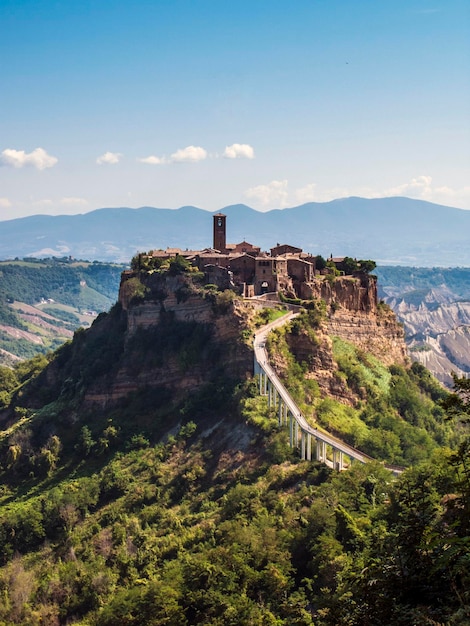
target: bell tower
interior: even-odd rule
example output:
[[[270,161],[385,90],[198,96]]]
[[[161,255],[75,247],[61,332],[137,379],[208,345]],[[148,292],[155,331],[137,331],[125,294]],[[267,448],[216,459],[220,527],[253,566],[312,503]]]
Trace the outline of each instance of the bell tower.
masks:
[[[218,213],[213,216],[213,248],[223,253],[226,251],[226,217],[223,213]]]

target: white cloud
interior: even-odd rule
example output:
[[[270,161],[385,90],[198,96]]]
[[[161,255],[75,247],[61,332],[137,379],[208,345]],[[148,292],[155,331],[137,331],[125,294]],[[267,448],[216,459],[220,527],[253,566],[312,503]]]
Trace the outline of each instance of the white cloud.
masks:
[[[454,189],[444,186],[442,187],[436,187],[433,191],[433,202],[465,209],[470,209],[470,185],[459,189]]]
[[[3,208],[9,208],[12,206],[10,201],[8,198],[4,197],[0,197],[0,209]]]
[[[160,165],[165,163],[166,161],[164,157],[159,157],[152,155],[150,155],[150,156],[138,159],[139,162],[152,165]]]
[[[3,150],[0,156],[0,164],[17,168],[21,168],[26,166],[30,166],[40,170],[53,167],[59,160],[55,157],[50,155],[42,148],[37,148],[28,154],[24,150],[7,149]]]
[[[317,201],[317,195],[316,187],[317,187],[316,183],[311,183],[301,188],[296,190],[295,193],[296,200],[302,204],[308,202]]]
[[[224,151],[223,155],[225,158],[234,159],[239,158],[254,159],[254,150],[252,146],[245,144],[234,143],[230,146],[227,146]]]
[[[267,209],[274,208],[283,208],[287,206],[288,190],[288,180],[274,180],[265,185],[260,185],[250,188],[245,192],[245,196],[254,201],[263,208]]]
[[[446,186],[434,186],[432,176],[422,175],[416,177],[405,183],[390,188],[378,190],[367,186],[352,188],[330,188],[322,190],[318,189],[314,183],[305,186],[296,190],[295,195],[297,201],[302,202],[314,201],[319,202],[325,202],[341,198],[354,196],[366,198],[376,198],[402,196],[465,209],[470,209],[470,187],[468,186],[457,189]]]
[[[60,204],[67,207],[83,207],[88,206],[89,203],[86,199],[78,197],[64,197],[60,199]]]
[[[43,198],[41,199],[32,201],[31,206],[41,208],[46,208],[53,207],[54,203],[52,199],[48,198]]]
[[[470,209],[470,187],[468,186],[458,189],[454,189],[447,186],[433,186],[433,180],[431,176],[421,175],[404,184],[388,189],[380,195],[389,197],[392,196],[403,196],[425,200],[430,202]]]
[[[425,199],[432,195],[432,177],[423,175],[415,178],[408,182],[387,190],[382,194],[385,196],[407,196]]]
[[[109,164],[113,165],[118,163],[122,156],[122,154],[121,153],[117,153],[109,152],[109,151],[104,153],[104,154],[97,158],[96,163],[100,165],[103,164]]]
[[[179,149],[171,155],[171,161],[176,162],[197,162],[203,160],[207,158],[207,152],[204,148],[197,146],[192,146],[192,145],[182,149]]]

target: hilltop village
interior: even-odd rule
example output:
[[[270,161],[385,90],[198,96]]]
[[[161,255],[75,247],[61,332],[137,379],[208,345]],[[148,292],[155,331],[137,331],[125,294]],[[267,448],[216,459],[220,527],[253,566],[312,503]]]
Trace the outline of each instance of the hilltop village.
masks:
[[[208,282],[213,283],[222,288],[232,288],[245,297],[251,297],[273,292],[280,292],[304,299],[312,297],[311,284],[315,281],[315,277],[341,275],[363,276],[376,266],[373,261],[358,261],[349,257],[330,257],[326,260],[320,255],[314,256],[293,245],[279,243],[268,252],[246,241],[234,244],[227,243],[226,234],[227,219],[225,214],[219,213],[213,215],[213,247],[200,250],[184,250],[177,248],[168,248],[164,250],[156,250],[134,257],[132,269],[137,270],[152,267],[152,262],[159,262],[179,256],[184,258],[205,273]]]

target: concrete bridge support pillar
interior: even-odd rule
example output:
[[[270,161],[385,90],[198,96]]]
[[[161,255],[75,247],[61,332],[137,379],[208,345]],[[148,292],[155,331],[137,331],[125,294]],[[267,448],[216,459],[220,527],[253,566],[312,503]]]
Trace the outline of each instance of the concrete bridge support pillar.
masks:
[[[302,460],[306,460],[307,456],[306,450],[307,446],[306,447],[307,437],[307,433],[303,430],[301,430],[300,443],[300,455]]]
[[[335,448],[333,448],[333,468],[338,470],[342,470],[343,468],[343,455],[342,451],[338,450]]]
[[[317,440],[317,452],[316,457],[318,461],[325,462],[326,460],[326,443],[320,440]]]
[[[293,448],[294,446],[294,419],[292,415],[290,415],[289,418],[289,439],[290,447]]]
[[[261,370],[260,375],[260,395],[265,396],[267,395],[267,376],[263,370]]]
[[[306,458],[306,459],[310,461],[312,460],[312,435],[309,433],[308,432],[306,436],[307,438]]]

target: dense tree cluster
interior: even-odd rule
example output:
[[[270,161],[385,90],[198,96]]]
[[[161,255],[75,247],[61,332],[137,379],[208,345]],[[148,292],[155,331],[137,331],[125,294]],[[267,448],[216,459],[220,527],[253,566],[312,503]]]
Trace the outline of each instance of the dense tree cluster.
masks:
[[[250,420],[259,419],[257,445],[267,451],[243,466],[224,461],[202,445],[193,422],[164,444],[151,445],[144,437],[134,436],[119,453],[115,431],[102,435],[112,440],[100,453],[101,465],[85,460],[67,480],[43,482],[41,491],[32,488],[27,498],[12,504],[13,485],[4,489],[0,528],[2,551],[0,619],[6,624],[83,623],[100,625],[129,624],[289,624],[327,626],[342,624],[394,624],[467,623],[469,616],[468,518],[469,488],[464,476],[468,458],[444,450],[395,479],[380,464],[359,465],[344,473],[334,473],[320,464],[296,461],[287,448],[279,449],[280,435],[265,409],[251,405],[259,400],[253,397],[241,411]],[[83,430],[80,448],[88,460],[91,449],[104,446]],[[59,469],[49,466],[53,477]],[[53,453],[61,456],[57,444]]]

